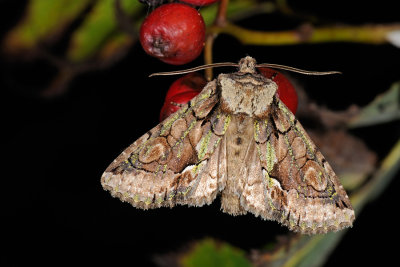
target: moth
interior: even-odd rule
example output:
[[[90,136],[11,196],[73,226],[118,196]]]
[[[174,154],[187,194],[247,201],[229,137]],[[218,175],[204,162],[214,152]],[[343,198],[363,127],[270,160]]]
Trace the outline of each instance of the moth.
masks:
[[[141,137],[120,154],[105,171],[101,178],[102,187],[114,196],[138,208],[147,209],[162,207],[172,207],[176,205],[201,206],[212,203],[219,194],[221,198],[221,208],[223,212],[233,215],[242,215],[249,212],[264,219],[277,221],[293,231],[308,234],[326,233],[352,226],[355,216],[349,198],[335,173],[294,115],[276,95],[277,85],[271,80],[257,73],[256,68],[263,65],[257,65],[255,59],[246,57],[239,61],[237,72],[220,75],[206,85],[200,93],[187,104]]]

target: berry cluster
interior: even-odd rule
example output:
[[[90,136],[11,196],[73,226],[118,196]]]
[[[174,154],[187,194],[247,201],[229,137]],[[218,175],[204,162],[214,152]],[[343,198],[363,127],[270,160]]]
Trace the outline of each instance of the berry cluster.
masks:
[[[164,62],[175,65],[185,64],[197,58],[204,48],[205,36],[205,24],[201,14],[192,6],[201,6],[213,4],[219,0],[181,0],[180,3],[168,3],[164,4],[165,0],[138,0],[141,2],[146,3],[151,6],[157,6],[144,21],[140,30],[140,42],[146,53],[159,59]],[[178,110],[200,92],[207,82],[200,74],[193,73],[185,76],[175,81],[168,90],[160,115],[160,120],[163,120],[170,115]],[[259,68],[260,73],[266,77],[273,80],[278,86],[277,95],[294,114],[297,108],[297,95],[293,86],[286,77],[277,71],[267,68]]]
[[[195,59],[199,56],[203,49],[205,41],[205,24],[203,18],[199,12],[191,6],[202,6],[211,4],[219,0],[184,0],[183,3],[173,3],[163,4],[150,13],[150,14],[143,22],[140,29],[140,42],[146,53],[159,59],[164,62],[175,65],[185,64]]]

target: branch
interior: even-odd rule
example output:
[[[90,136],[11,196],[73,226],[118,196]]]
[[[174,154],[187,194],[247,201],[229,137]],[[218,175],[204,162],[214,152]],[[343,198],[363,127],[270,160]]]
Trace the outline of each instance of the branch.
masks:
[[[249,30],[226,22],[224,26],[213,25],[207,30],[211,34],[228,34],[236,38],[244,45],[290,45],[306,43],[340,42],[353,42],[371,44],[381,44],[389,42],[387,37],[389,33],[400,30],[400,23],[391,24],[355,26],[347,26],[349,25],[337,26],[315,27],[309,24],[305,24],[295,30],[273,32]]]
[[[229,0],[221,0],[218,7],[218,10],[213,26],[218,27],[222,27],[223,29],[227,23],[226,17],[228,5],[229,5]],[[204,58],[205,64],[211,64],[212,62],[212,50],[214,39],[216,38],[217,34],[215,33],[207,32],[206,36],[204,52]],[[205,77],[207,81],[211,81],[213,76],[212,68],[210,68],[205,70]]]

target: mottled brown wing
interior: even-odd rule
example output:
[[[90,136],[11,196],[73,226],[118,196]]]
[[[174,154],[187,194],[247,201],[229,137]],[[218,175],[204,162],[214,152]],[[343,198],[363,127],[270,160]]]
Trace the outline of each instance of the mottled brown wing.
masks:
[[[256,147],[253,157],[255,161],[254,165],[259,169],[256,175],[249,177],[241,197],[241,205],[253,213],[269,220],[275,220],[287,226],[293,231],[310,234],[321,233],[338,230],[351,226],[355,216],[349,199],[338,178],[328,163],[307,134],[299,122],[290,111],[278,98],[274,97],[270,113],[264,120],[254,120],[254,136]]]
[[[212,81],[206,85],[202,92],[179,110],[140,138],[119,155],[103,174],[101,180],[102,186],[113,195],[137,207],[145,209],[178,204],[186,204],[196,206],[200,206],[211,203],[214,199],[226,180],[225,173],[225,154],[224,135],[231,117],[220,113],[216,83]]]

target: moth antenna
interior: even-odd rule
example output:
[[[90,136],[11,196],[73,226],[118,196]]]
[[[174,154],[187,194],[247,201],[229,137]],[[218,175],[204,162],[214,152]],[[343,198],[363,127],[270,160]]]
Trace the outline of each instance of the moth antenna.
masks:
[[[259,68],[268,67],[266,68],[280,69],[289,71],[299,73],[306,75],[324,75],[339,74],[343,74],[339,71],[310,71],[296,68],[284,65],[274,64],[266,63],[262,63],[264,64],[257,64],[256,67]]]
[[[187,69],[185,70],[181,70],[166,72],[160,72],[154,73],[149,75],[149,77],[158,76],[164,76],[184,74],[215,67],[239,67],[238,63],[227,62],[223,62],[221,63],[215,63],[203,65],[192,68]],[[258,64],[254,67],[258,68],[262,68],[265,67],[269,68],[286,70],[289,71],[299,73],[306,75],[325,75],[338,74],[342,74],[341,72],[337,71],[310,71],[297,68],[284,65],[268,63],[264,63],[262,64]]]
[[[185,70],[181,70],[166,72],[161,72],[150,74],[149,77],[158,76],[176,75],[189,73],[197,71],[215,67],[238,67],[239,65],[238,63],[224,62],[222,63],[215,63],[203,65],[192,68],[187,69]]]

